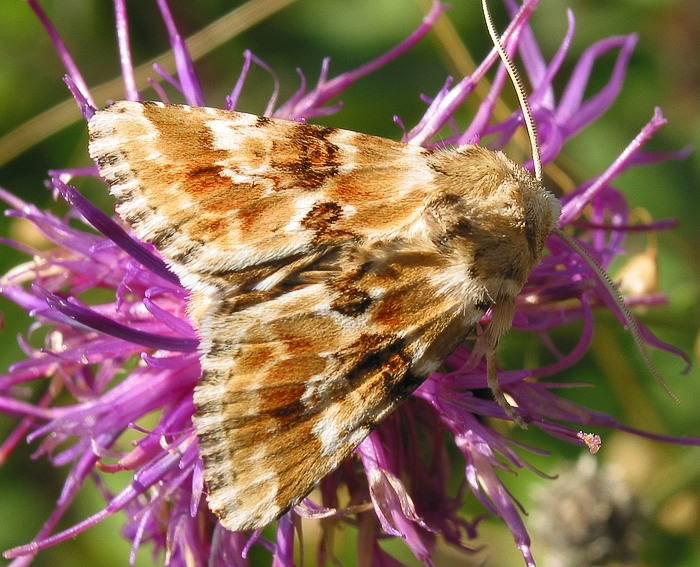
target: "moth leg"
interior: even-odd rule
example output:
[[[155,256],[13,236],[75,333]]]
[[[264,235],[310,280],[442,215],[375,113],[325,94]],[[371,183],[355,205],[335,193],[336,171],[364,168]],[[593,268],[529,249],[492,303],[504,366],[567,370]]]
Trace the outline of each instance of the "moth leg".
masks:
[[[497,374],[496,352],[495,348],[489,348],[486,354],[487,374],[487,383],[493,395],[495,400],[498,404],[505,412],[518,426],[524,429],[528,427],[526,423],[516,410],[508,401],[503,390],[500,385]]]
[[[497,372],[496,352],[500,339],[509,329],[512,321],[515,304],[513,297],[504,297],[492,307],[492,318],[486,330],[485,336],[487,375],[487,383],[497,403],[514,422],[523,429],[527,429],[527,424],[517,411],[508,401],[498,379]]]

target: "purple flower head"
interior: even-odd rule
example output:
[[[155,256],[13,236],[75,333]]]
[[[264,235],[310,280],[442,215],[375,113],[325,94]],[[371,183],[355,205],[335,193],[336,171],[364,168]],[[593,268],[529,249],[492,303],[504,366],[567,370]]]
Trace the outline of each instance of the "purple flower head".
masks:
[[[137,240],[118,219],[102,212],[69,183],[76,177],[98,177],[97,168],[53,170],[47,186],[72,207],[65,218],[43,211],[0,189],[0,197],[9,207],[5,214],[31,221],[55,247],[43,252],[6,239],[1,242],[27,253],[33,258],[0,278],[0,293],[27,311],[35,320],[28,337],[19,339],[26,356],[0,376],[0,412],[16,418],[16,427],[0,444],[0,463],[23,438],[36,446],[35,455],[69,471],[54,511],[30,543],[5,552],[13,567],[29,564],[39,551],[73,537],[115,513],[126,513],[123,534],[132,544],[132,563],[140,546],[150,546],[169,565],[249,565],[248,554],[254,546],[268,551],[275,566],[293,566],[306,521],[321,523],[316,556],[320,565],[334,558],[332,533],[345,525],[357,528],[357,554],[365,565],[401,565],[378,543],[388,537],[401,538],[417,559],[431,566],[439,539],[469,555],[478,550],[477,527],[485,515],[499,516],[508,526],[527,565],[535,565],[520,506],[502,482],[503,475],[528,466],[496,421],[511,419],[486,392],[485,364],[474,360],[467,346],[459,347],[413,396],[364,440],[353,457],[327,476],[302,504],[280,518],[274,529],[247,534],[226,532],[206,507],[203,469],[192,424],[194,388],[200,376],[196,334],[187,316],[187,293],[153,248]],[[557,392],[562,385],[538,379],[556,376],[579,361],[592,343],[594,309],[609,309],[625,326],[630,323],[606,285],[570,244],[553,235],[547,242],[548,254],[533,272],[518,299],[513,328],[536,335],[551,354],[551,362],[534,368],[502,369],[498,378],[524,420],[548,435],[597,451],[601,438],[587,430],[597,427],[614,428],[656,439],[700,445],[695,439],[669,439],[623,426],[612,417],[562,399]],[[586,49],[568,76],[560,73],[574,34],[574,15],[568,11],[569,26],[555,55],[547,60],[527,23],[538,1],[526,0],[520,7],[507,0],[512,18],[502,37],[507,50],[518,57],[532,90],[528,98],[538,127],[544,164],[554,161],[566,142],[607,110],[620,91],[636,36],[607,37]],[[657,108],[650,120],[608,168],[562,197],[561,227],[604,269],[623,252],[624,236],[631,231],[667,228],[672,222],[632,226],[627,203],[613,183],[626,169],[663,158],[643,151],[644,144],[666,122]],[[498,66],[490,91],[468,125],[459,125],[455,113],[498,60],[494,51],[470,75],[457,82],[450,78],[428,101],[423,117],[404,134],[404,142],[430,148],[484,141],[493,149],[504,147],[523,126],[520,110],[503,121],[494,121],[494,107],[503,90],[510,88],[505,70]],[[329,58],[323,60],[318,80],[311,87],[302,73],[298,90],[280,104],[276,85],[264,114],[301,121],[339,111],[338,97],[364,77],[402,55],[429,32],[446,6],[437,0],[416,30],[397,46],[355,70],[332,77]],[[187,105],[209,105],[188,50],[165,0],[156,0],[176,59],[177,75],[171,76],[157,66],[154,70]],[[56,531],[57,525],[87,480],[109,474],[128,476],[130,482],[117,494],[106,493],[104,509],[67,529]],[[66,83],[87,121],[97,106],[71,55],[36,0],[27,0],[53,40],[67,71]],[[142,99],[134,76],[124,0],[115,0],[117,35],[126,100]],[[246,50],[241,74],[221,107],[235,110],[253,64],[274,73],[259,57]],[[558,350],[549,336],[574,320],[583,323],[577,344],[566,353]],[[591,95],[589,81],[594,61],[613,54],[616,62],[607,82]],[[636,322],[643,344],[686,358]],[[664,300],[658,293],[641,290],[628,303],[653,307]],[[469,519],[462,512],[463,504],[473,497],[483,505],[483,514]],[[158,412],[158,423],[148,430],[138,424],[144,417]],[[449,476],[457,468],[464,469],[462,485],[454,489]],[[31,334],[44,332],[43,347],[32,347]],[[89,298],[94,289],[109,292],[101,303]],[[139,434],[131,447],[122,440],[127,431]],[[565,86],[559,95],[552,86],[555,79]],[[38,396],[30,395],[29,385],[38,384]],[[164,90],[154,85],[162,100],[169,100]],[[76,228],[76,220],[96,230]]]

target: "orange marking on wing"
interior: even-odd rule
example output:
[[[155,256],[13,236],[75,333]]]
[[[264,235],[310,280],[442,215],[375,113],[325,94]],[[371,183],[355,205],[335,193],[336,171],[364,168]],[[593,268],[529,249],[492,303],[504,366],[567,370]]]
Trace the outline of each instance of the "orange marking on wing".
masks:
[[[253,240],[271,237],[271,232],[278,230],[289,221],[284,216],[280,217],[280,211],[293,211],[294,196],[275,195],[271,196],[250,200],[236,212],[236,217],[240,222],[240,228]]]
[[[265,371],[265,382],[271,386],[289,384],[303,384],[312,376],[322,373],[325,369],[327,364],[325,360],[316,355],[310,355],[298,355],[275,361],[270,368]]]

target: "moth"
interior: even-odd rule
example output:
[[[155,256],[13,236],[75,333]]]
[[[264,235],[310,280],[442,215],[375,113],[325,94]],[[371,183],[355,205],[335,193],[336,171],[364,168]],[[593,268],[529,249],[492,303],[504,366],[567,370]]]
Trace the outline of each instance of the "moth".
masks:
[[[190,293],[189,314],[199,333],[202,379],[195,391],[195,428],[204,465],[209,507],[229,530],[259,529],[299,502],[323,476],[334,470],[385,416],[397,407],[472,332],[489,308],[492,316],[482,338],[490,367],[489,381],[500,402],[493,355],[500,338],[510,327],[516,297],[542,253],[544,242],[557,223],[561,204],[533,175],[500,153],[472,145],[435,151],[361,133],[222,110],[160,103],[120,101],[96,113],[89,123],[89,151],[116,200],[118,214],[142,240],[153,244]]]

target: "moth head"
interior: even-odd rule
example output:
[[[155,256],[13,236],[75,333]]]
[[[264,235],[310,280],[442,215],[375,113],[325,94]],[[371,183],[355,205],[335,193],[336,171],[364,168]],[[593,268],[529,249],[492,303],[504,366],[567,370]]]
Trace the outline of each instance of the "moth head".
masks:
[[[523,168],[511,162],[513,168],[517,186],[513,193],[521,198],[523,219],[522,224],[528,244],[529,255],[532,261],[531,268],[538,262],[542,254],[546,239],[557,226],[561,210],[561,204],[558,198],[545,188],[541,182]]]

